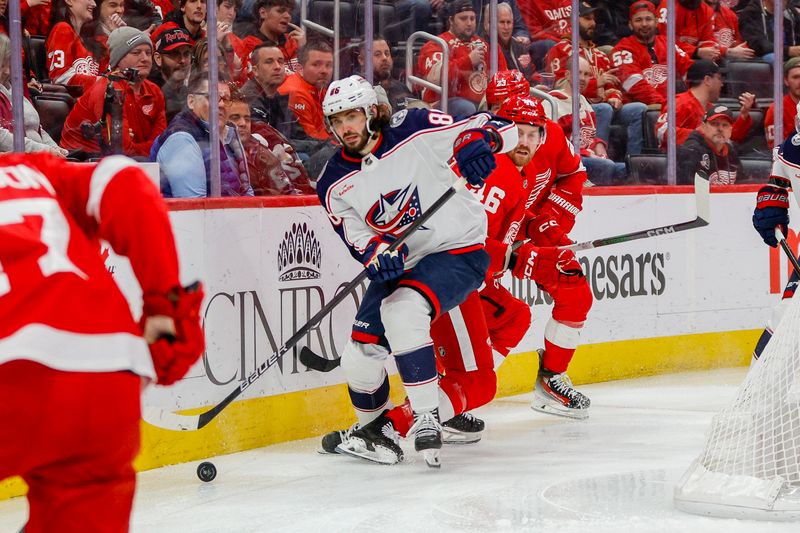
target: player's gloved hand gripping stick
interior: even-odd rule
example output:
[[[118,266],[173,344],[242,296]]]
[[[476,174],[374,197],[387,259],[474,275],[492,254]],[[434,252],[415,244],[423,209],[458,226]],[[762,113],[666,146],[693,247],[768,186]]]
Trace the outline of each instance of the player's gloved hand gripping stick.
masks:
[[[334,308],[351,294],[363,281],[368,275],[368,269],[365,268],[329,302],[319,311],[275,352],[254,371],[234,390],[220,402],[210,409],[197,415],[183,415],[163,410],[152,406],[143,408],[143,417],[148,423],[161,428],[179,431],[193,431],[204,427],[209,423],[283,356],[305,337],[312,328],[316,325]],[[465,187],[466,179],[461,177],[426,210],[419,218],[414,221],[402,235],[388,246],[385,252],[392,252],[403,247],[405,242],[418,228],[424,224],[460,189]]]

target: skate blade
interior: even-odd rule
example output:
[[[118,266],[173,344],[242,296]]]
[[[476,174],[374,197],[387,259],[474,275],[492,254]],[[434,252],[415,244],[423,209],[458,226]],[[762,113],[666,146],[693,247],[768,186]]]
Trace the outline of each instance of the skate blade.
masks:
[[[482,432],[468,433],[450,429],[443,426],[442,439],[443,444],[448,445],[456,445],[473,444],[479,442],[482,437]]]
[[[317,453],[323,455],[338,455],[342,452],[336,451],[330,452],[321,447],[317,448]]]
[[[531,405],[532,410],[546,414],[566,418],[582,420],[587,419],[589,415],[588,409],[575,409],[566,407],[560,404],[556,405],[555,402],[551,403],[535,399]]]
[[[340,443],[336,448],[338,453],[366,460],[372,462],[385,465],[390,465],[399,463],[403,457],[398,458],[396,454],[378,445],[374,451],[368,449],[356,439],[353,439],[345,445]]]
[[[422,455],[428,467],[437,469],[441,467],[440,450],[438,449],[427,449],[420,452]]]

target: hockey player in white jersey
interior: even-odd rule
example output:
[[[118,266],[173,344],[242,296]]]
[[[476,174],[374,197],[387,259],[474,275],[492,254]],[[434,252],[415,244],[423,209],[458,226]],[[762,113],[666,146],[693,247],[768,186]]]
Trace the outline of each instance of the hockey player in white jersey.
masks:
[[[391,420],[384,415],[391,406],[385,363],[390,352],[394,357],[414,414],[414,423],[409,434],[415,437],[415,450],[422,452],[429,466],[439,466],[438,452],[442,445],[437,366],[430,331],[431,321],[459,304],[482,283],[490,260],[483,248],[487,233],[487,222],[483,207],[473,194],[462,188],[394,253],[386,249],[457,180],[457,171],[470,183],[479,186],[495,167],[493,153],[506,151],[517,146],[515,125],[483,113],[457,122],[449,115],[436,111],[415,109],[401,111],[390,118],[380,113],[374,88],[360,76],[352,76],[329,85],[322,107],[331,131],[344,147],[327,162],[316,189],[333,225],[355,259],[363,264],[371,281],[355,317],[352,334],[342,356],[342,366],[360,425],[340,447],[339,451],[389,465],[403,458]]]
[[[800,103],[798,103],[795,119],[796,131],[787,137],[783,143],[775,150],[769,183],[761,188],[757,194],[757,201],[753,217],[753,225],[767,245],[777,248],[776,228],[780,228],[781,232],[786,236],[789,222],[789,188],[792,187],[791,177],[800,174]],[[784,289],[782,300],[774,309],[771,317],[756,345],[753,355],[754,362],[759,359],[784,313],[797,288],[800,277],[793,271]]]

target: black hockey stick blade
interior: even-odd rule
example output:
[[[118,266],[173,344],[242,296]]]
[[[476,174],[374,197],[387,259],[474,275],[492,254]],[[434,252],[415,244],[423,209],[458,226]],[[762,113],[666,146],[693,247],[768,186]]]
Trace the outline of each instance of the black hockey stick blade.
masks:
[[[586,250],[619,243],[629,242],[635,240],[670,234],[706,226],[710,223],[710,184],[706,173],[699,171],[695,174],[695,184],[696,218],[690,221],[647,229],[612,237],[603,238],[563,247],[576,251]]]
[[[317,354],[307,347],[303,347],[300,352],[299,359],[305,366],[313,370],[325,373],[329,372],[340,366],[341,362],[341,357],[333,359],[327,359]]]
[[[363,270],[314,315],[275,352],[252,372],[240,385],[215,406],[205,412],[194,415],[184,415],[152,406],[145,406],[142,410],[142,418],[152,425],[165,429],[177,431],[192,431],[200,429],[207,425],[279,360],[286,353],[307,336],[309,331],[317,324],[334,308],[351,294],[367,278],[367,269]],[[415,231],[429,220],[447,201],[466,185],[466,178],[460,177],[418,218],[412,223],[400,237],[389,246],[388,250],[392,251],[400,247]]]

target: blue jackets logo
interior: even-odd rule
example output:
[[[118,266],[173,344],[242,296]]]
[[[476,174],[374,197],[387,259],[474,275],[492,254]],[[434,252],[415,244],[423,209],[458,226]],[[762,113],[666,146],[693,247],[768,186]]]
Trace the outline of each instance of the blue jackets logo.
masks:
[[[391,233],[397,235],[401,233],[400,229],[412,223],[422,214],[417,188],[409,184],[406,188],[393,191],[385,195],[381,194],[380,200],[373,205],[367,214],[366,223],[380,233]]]

